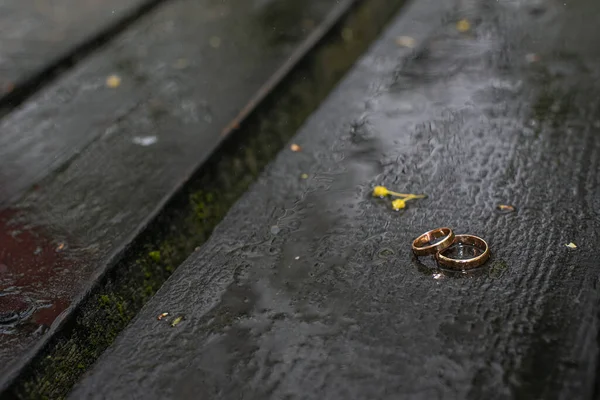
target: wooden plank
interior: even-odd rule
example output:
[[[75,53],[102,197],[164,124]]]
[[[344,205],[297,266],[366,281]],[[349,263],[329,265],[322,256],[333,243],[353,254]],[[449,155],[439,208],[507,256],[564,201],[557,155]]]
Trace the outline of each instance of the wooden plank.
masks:
[[[299,153],[283,151],[254,187],[233,207],[206,245],[187,259],[75,390],[70,398],[197,398],[282,399],[592,398],[598,355],[599,270],[595,246],[599,241],[600,173],[599,62],[596,43],[580,40],[600,10],[598,3],[590,0],[566,7],[548,1],[542,13],[532,12],[525,3],[466,1],[430,38],[421,36],[434,21],[440,21],[436,0],[415,2],[292,140],[304,149]],[[489,242],[493,257],[483,269],[469,273],[438,270],[433,260],[413,258],[410,245],[415,236],[438,226],[452,226],[458,233],[478,234]],[[389,201],[373,198],[372,187],[381,184],[403,192],[427,193],[428,199],[410,202],[404,211],[394,212]],[[419,48],[414,57],[402,58],[395,39],[403,35],[414,36]],[[186,318],[175,327],[156,316],[166,311]],[[465,17],[471,22],[466,32],[458,32],[456,22]],[[513,204],[517,212],[499,212],[498,204]],[[308,180],[297,179],[299,172],[308,173]],[[569,241],[579,245],[574,251],[566,246]]]
[[[103,32],[109,30],[120,21],[138,12],[151,2],[142,0],[108,0],[104,1],[94,0],[70,0],[56,1],[26,0],[4,0],[0,4],[0,100],[5,95],[66,57],[85,44],[95,40]]]
[[[104,51],[94,55],[59,83],[43,91],[24,106],[0,123],[0,206],[21,195],[42,178],[58,168],[63,167],[94,141],[116,129],[115,123],[134,111],[147,107],[153,115],[176,114],[205,128],[234,118],[239,110],[219,103],[220,99],[235,95],[241,84],[256,91],[293,51],[294,46],[309,34],[308,26],[315,26],[331,6],[328,2],[309,3],[303,8],[297,5],[289,8],[282,7],[276,2],[261,2],[223,3],[203,2],[194,4],[182,1],[167,5],[143,20]],[[118,89],[107,88],[106,79],[113,74],[118,75],[123,82]],[[228,79],[239,76],[239,81]],[[148,136],[142,131],[139,136]]]
[[[8,208],[0,212],[0,292],[12,296],[9,309],[0,308],[0,317],[11,317],[16,312],[21,320],[8,326],[9,334],[0,337],[0,387],[4,387],[57,329],[57,316],[64,318],[130,242],[176,190],[201,164],[226,136],[228,124],[273,87],[353,2],[311,0],[304,3],[271,1],[203,1],[172,1],[141,20],[109,46],[86,60],[3,121],[0,127],[0,198]],[[114,74],[120,77],[119,85],[107,87],[106,78]]]

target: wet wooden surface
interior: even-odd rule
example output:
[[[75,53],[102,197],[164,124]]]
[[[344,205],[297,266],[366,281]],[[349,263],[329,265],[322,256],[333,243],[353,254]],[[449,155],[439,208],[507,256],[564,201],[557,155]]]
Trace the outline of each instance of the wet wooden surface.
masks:
[[[147,0],[4,0],[0,4],[0,98],[33,76],[40,73],[61,58],[70,53],[78,46],[91,40],[101,32],[144,5]]]
[[[71,398],[108,398],[193,399],[200,393],[208,399],[588,399],[597,394],[600,265],[596,246],[600,239],[600,49],[592,39],[600,4],[590,0],[565,8],[562,2],[493,2],[457,1],[451,15],[438,15],[439,1],[419,1],[393,25],[290,142],[302,146],[302,153],[285,149],[232,209],[207,243],[177,270],[73,392]],[[440,269],[431,258],[415,259],[410,248],[413,238],[440,225],[485,238],[493,256],[483,268],[465,273]],[[413,200],[402,211],[393,211],[389,199],[373,198],[372,189],[377,184],[402,192],[428,194],[427,199]],[[414,36],[418,47],[414,54],[398,48],[397,37]],[[515,205],[514,213],[498,210],[499,204]],[[170,319],[156,320],[165,310],[173,314]],[[186,317],[174,327],[170,323],[177,315]],[[427,31],[436,21],[441,27]]]
[[[79,62],[0,121],[0,302],[0,363],[0,382],[3,386],[20,370],[23,360],[51,335],[57,323],[118,255],[169,196],[198,168],[224,137],[223,131],[277,73],[283,73],[319,32],[323,25],[353,2],[312,0],[300,3],[262,0],[196,1],[167,1],[111,40],[109,44]],[[65,49],[93,30],[133,6],[135,2],[104,3],[83,1],[68,11],[68,4],[51,5],[54,15],[38,14],[38,3],[4,3],[0,19],[3,32],[1,56],[8,83],[50,60],[49,56]],[[9,13],[24,24],[4,23]]]

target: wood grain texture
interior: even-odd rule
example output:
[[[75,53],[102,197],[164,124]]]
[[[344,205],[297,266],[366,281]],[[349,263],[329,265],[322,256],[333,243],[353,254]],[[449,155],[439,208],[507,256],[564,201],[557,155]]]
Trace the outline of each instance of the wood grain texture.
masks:
[[[59,1],[21,0],[5,0],[0,3],[0,97],[58,60],[71,52],[74,48],[91,39],[105,29],[144,4],[144,0],[63,0]]]
[[[566,9],[554,2],[544,2],[541,14],[528,3],[483,1],[455,2],[455,10],[434,34],[418,38],[439,17],[432,2],[415,2],[374,47],[292,140],[304,149],[300,154],[283,151],[254,187],[236,204],[205,246],[182,265],[74,391],[71,398],[137,397],[156,398],[202,398],[298,399],[587,398],[593,395],[598,352],[598,264],[595,247],[598,240],[600,121],[598,47],[579,40],[599,6],[590,0]],[[493,256],[486,267],[472,274],[448,273],[411,257],[410,242],[421,233],[438,226],[452,226],[457,233],[478,234],[489,242]],[[429,199],[413,202],[402,212],[392,212],[388,203],[372,198],[370,189],[378,183],[402,192],[427,193]],[[414,57],[404,58],[393,39],[400,35],[415,35],[420,45]],[[186,317],[175,329],[155,317],[164,310]],[[459,34],[454,23],[464,17],[472,22],[471,32]],[[517,213],[500,213],[497,204],[514,204]],[[571,241],[579,245],[575,252],[564,246]],[[300,171],[310,175],[307,181],[296,179]],[[532,51],[542,61],[531,64]]]
[[[0,308],[0,316],[17,312],[23,316],[22,322],[9,325],[10,334],[0,336],[0,387],[4,386],[57,327],[55,319],[62,320],[108,268],[164,203],[206,159],[223,139],[222,130],[249,102],[335,10],[342,9],[352,3],[320,0],[291,4],[274,1],[206,1],[173,1],[138,22],[112,43],[83,62],[19,109],[0,122],[0,235],[1,292],[16,296],[14,310]],[[121,84],[114,88],[107,87],[105,79],[113,73],[121,77]]]

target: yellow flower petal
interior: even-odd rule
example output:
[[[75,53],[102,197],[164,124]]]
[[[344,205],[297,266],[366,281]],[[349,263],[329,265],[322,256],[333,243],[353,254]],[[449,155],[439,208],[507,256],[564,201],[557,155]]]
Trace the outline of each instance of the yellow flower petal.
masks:
[[[384,197],[388,195],[389,193],[388,189],[383,186],[375,186],[373,190],[373,196],[376,197]]]
[[[401,199],[397,199],[392,202],[392,208],[397,211],[401,209],[404,209],[406,205],[405,200]]]
[[[457,30],[460,32],[464,33],[470,30],[470,24],[468,20],[464,19],[458,21],[456,25]]]
[[[570,244],[566,244],[567,247],[571,249],[576,249],[577,247],[577,245],[572,242],[568,243]]]
[[[117,88],[121,83],[121,79],[119,76],[115,75],[110,75],[112,76],[107,77],[106,81],[106,85],[110,88]]]

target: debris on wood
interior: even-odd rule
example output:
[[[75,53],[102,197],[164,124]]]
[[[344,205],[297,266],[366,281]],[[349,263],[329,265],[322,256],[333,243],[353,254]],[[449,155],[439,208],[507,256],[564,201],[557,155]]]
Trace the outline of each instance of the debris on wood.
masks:
[[[396,211],[398,211],[406,207],[406,201],[414,199],[424,198],[426,196],[422,195],[418,195],[408,194],[405,198],[401,199],[397,199],[393,201],[392,202],[392,208]]]
[[[161,313],[157,318],[157,320],[161,320],[169,315],[169,313],[167,312],[163,312],[165,313]]]
[[[392,207],[395,211],[399,211],[400,209],[404,209],[406,205],[405,200],[401,199],[397,199],[393,201],[392,202]]]
[[[291,151],[296,152],[300,152],[302,150],[300,146],[299,145],[294,143],[290,147]]]
[[[410,194],[405,194],[391,191],[386,188],[387,187],[381,186],[375,186],[373,190],[373,196],[382,198],[388,196],[388,195],[400,197],[405,197],[409,195]]]
[[[471,26],[468,20],[466,19],[461,19],[461,20],[457,22],[456,27],[459,32],[464,33],[470,30]]]
[[[395,39],[396,44],[401,47],[410,48],[414,48],[416,43],[414,39],[412,37],[408,36],[400,36]]]
[[[115,75],[111,75],[107,77],[106,82],[107,87],[111,88],[115,88],[119,87],[121,83],[121,79],[119,76]]]
[[[502,205],[498,205],[497,208],[502,211],[513,212],[515,211],[515,207],[511,205],[507,205],[501,204]]]
[[[403,197],[401,198],[409,199],[424,198],[427,196],[425,195],[418,195],[406,193],[400,193],[388,190],[386,187],[382,186],[375,186],[373,190],[373,196],[382,198],[388,196]]]
[[[184,320],[184,316],[178,316],[178,317],[174,319],[171,323],[172,328],[173,327],[177,326],[180,322]]]
[[[400,197],[400,199],[395,199],[392,203],[392,208],[397,211],[406,207],[406,201],[414,199],[426,198],[426,195],[420,195],[404,193],[400,193],[388,190],[385,186],[375,186],[372,193],[374,197],[384,198],[390,196]]]

